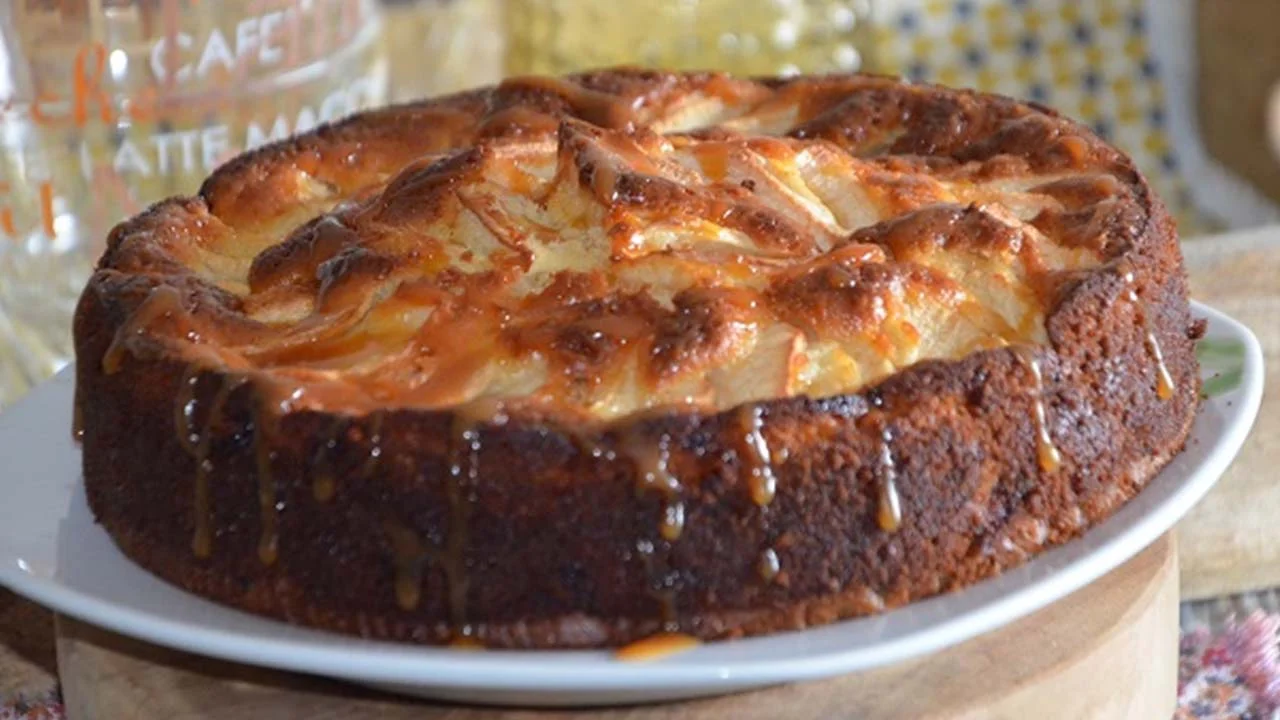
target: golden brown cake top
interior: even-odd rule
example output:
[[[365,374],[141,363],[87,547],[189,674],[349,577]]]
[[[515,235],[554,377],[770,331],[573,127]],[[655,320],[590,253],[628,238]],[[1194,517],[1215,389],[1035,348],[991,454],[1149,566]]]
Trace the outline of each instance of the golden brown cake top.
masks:
[[[1065,284],[1123,252],[1147,219],[1136,175],[1122,156],[1080,127],[1047,111],[1003,99],[862,75],[755,81],[716,75],[613,70],[561,79],[515,78],[497,87],[372,113],[238,158],[211,177],[197,198],[162,204],[115,230],[95,285],[137,295],[104,366],[127,362],[129,353],[163,351],[203,367],[249,373],[276,387],[287,406],[357,412],[374,407],[454,407],[484,398],[601,420],[674,404],[712,411],[770,397],[845,394],[922,359],[955,359],[980,349],[1046,341],[1044,320]]]

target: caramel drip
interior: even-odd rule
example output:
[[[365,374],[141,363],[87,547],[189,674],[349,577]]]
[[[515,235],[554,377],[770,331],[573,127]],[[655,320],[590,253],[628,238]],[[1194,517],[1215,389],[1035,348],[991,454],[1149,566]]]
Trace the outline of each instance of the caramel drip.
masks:
[[[478,639],[472,636],[466,635],[458,636],[451,639],[449,646],[455,649],[469,651],[480,651],[485,649],[485,645]]]
[[[177,288],[167,285],[161,285],[154,288],[124,323],[118,329],[102,358],[101,365],[102,371],[108,375],[117,373],[121,369],[125,356],[133,351],[132,344],[136,339],[144,335],[158,319],[184,313],[183,296]]]
[[[368,436],[369,448],[368,455],[360,470],[359,477],[365,479],[372,477],[380,465],[384,451],[382,444],[382,427],[384,419],[384,413],[380,411],[370,414]]]
[[[420,602],[423,569],[427,560],[432,560],[443,572],[447,580],[450,620],[454,634],[452,645],[470,647],[479,645],[467,620],[467,601],[469,582],[465,552],[469,541],[470,506],[474,499],[474,486],[478,477],[481,446],[480,423],[485,422],[506,423],[506,416],[501,403],[478,401],[455,410],[450,433],[448,477],[445,486],[450,513],[449,527],[444,547],[436,549],[426,546],[414,531],[393,523],[386,525],[392,544],[397,602],[403,610],[414,610]],[[375,438],[380,433],[381,417],[372,433]]]
[[[476,419],[466,412],[456,411],[453,417],[450,447],[450,479],[446,486],[450,515],[449,529],[441,565],[448,581],[450,619],[455,632],[465,637],[472,633],[467,621],[467,599],[469,584],[465,553],[469,538],[470,507],[478,474],[481,448],[481,437]]]
[[[397,603],[402,610],[410,611],[416,609],[420,602],[424,566],[431,553],[415,531],[394,522],[389,522],[384,525],[392,546],[392,557],[395,576],[395,590]],[[360,470],[360,477],[367,480],[377,469],[383,454],[381,431],[384,415],[379,412],[369,416],[369,427],[368,431],[369,453]]]
[[[408,611],[416,609],[420,602],[423,570],[428,557],[428,551],[417,534],[412,530],[393,522],[384,523],[384,529],[391,544],[392,556],[395,578],[394,584],[397,604],[402,609]]]
[[[273,453],[271,449],[270,431],[267,424],[272,421],[266,408],[259,406],[255,424],[254,437],[253,441],[260,507],[261,529],[258,551],[259,560],[265,565],[272,565],[277,561],[279,540],[278,525],[278,510],[274,477],[272,470]]]
[[[685,525],[685,513],[684,504],[678,501],[664,503],[662,518],[660,522],[660,534],[666,541],[673,542],[678,540],[682,533]]]
[[[634,642],[615,650],[615,659],[625,662],[649,662],[658,660],[693,649],[699,645],[700,641],[696,638],[686,634],[674,632],[662,632]]]
[[[336,492],[336,479],[332,473],[322,473],[315,476],[312,484],[313,496],[316,501],[324,503],[332,499]]]
[[[607,205],[613,205],[617,200],[616,194],[620,175],[617,169],[610,163],[601,163],[594,166],[591,176],[591,188],[597,198]]]
[[[1146,347],[1156,364],[1156,392],[1159,400],[1167,400],[1172,398],[1176,390],[1176,384],[1168,368],[1159,342],[1150,326],[1149,317],[1149,308],[1140,299],[1134,287],[1135,274],[1129,262],[1122,262],[1116,267],[1127,288],[1126,299],[1135,305],[1141,319]]]
[[[1146,335],[1146,343],[1148,350],[1156,361],[1157,379],[1156,392],[1159,399],[1163,401],[1172,398],[1175,392],[1176,386],[1165,361],[1161,347],[1153,331],[1147,330]]]
[[[774,581],[780,571],[780,560],[776,552],[773,548],[766,548],[759,556],[756,566],[757,573],[763,582],[770,583]]]
[[[195,412],[197,405],[195,397],[195,390],[198,383],[201,371],[194,365],[188,365],[184,371],[179,383],[175,408],[175,425],[178,442],[189,455],[196,456],[200,435],[195,428]]]
[[[669,586],[663,576],[655,565],[655,546],[650,540],[640,540],[637,544],[637,552],[643,564],[647,579],[648,593],[657,603],[662,627],[666,631],[675,631],[679,629],[679,620],[677,608],[677,601],[675,589]]]
[[[695,151],[695,155],[704,176],[713,182],[723,182],[727,176],[730,162],[730,143],[708,143],[699,145]]]
[[[1041,365],[1032,348],[1020,345],[1012,346],[1015,356],[1030,372],[1034,384],[1033,413],[1037,443],[1038,464],[1044,472],[1053,472],[1059,470],[1062,461],[1060,452],[1054,443],[1048,429],[1047,412],[1043,397],[1044,393],[1044,383]]]
[[[319,502],[327,502],[333,498],[336,493],[336,471],[334,467],[334,457],[340,440],[347,425],[347,421],[344,417],[335,420],[330,430],[312,458],[312,493],[315,500]]]
[[[211,557],[213,540],[210,476],[214,466],[208,455],[212,445],[213,430],[222,415],[226,402],[231,393],[247,380],[242,377],[228,377],[223,380],[211,401],[203,429],[197,432],[191,432],[195,411],[194,387],[195,381],[184,379],[183,386],[192,390],[180,392],[179,401],[183,401],[179,413],[184,420],[178,428],[181,437],[185,436],[188,440],[182,443],[191,453],[196,463],[196,472],[194,497],[195,527],[192,542],[193,553],[200,558]]]
[[[670,542],[678,540],[685,528],[685,508],[680,496],[681,485],[678,479],[670,470],[670,449],[671,437],[665,432],[656,444],[650,444],[638,438],[627,438],[624,449],[637,467],[637,493],[656,491],[662,494],[664,503],[658,530],[662,538]]]
[[[877,523],[883,531],[893,533],[900,528],[903,517],[900,499],[896,485],[897,477],[897,469],[890,446],[892,435],[887,429],[882,431],[880,448]]]
[[[561,428],[569,435],[577,450],[583,456],[611,461],[616,459],[616,453],[604,443],[592,428],[586,428],[576,433],[571,427]]]
[[[558,120],[553,116],[525,106],[516,105],[493,112],[484,117],[479,125],[478,135],[483,136],[495,136],[519,134],[537,134],[554,132],[558,126]]]
[[[639,97],[627,103],[618,96],[589,89],[571,81],[555,77],[532,76],[509,79],[503,82],[501,88],[515,88],[546,92],[558,96],[564,100],[574,115],[588,122],[607,128],[619,128],[634,124],[640,119],[636,112],[644,98]]]
[[[78,399],[73,404],[72,433],[72,438],[74,442],[78,444],[82,442],[84,437],[84,426],[83,409],[81,404]]]
[[[761,508],[769,506],[776,495],[777,479],[772,467],[772,455],[766,439],[762,432],[763,425],[762,410],[757,404],[740,408],[737,418],[742,431],[746,449],[745,458],[748,472],[747,479],[749,491],[753,502]]]
[[[669,630],[679,628],[679,622],[676,593],[674,589],[667,587],[651,589],[651,596],[658,602],[662,627]]]
[[[618,185],[621,177],[634,173],[649,175],[660,175],[661,171],[650,156],[629,137],[612,134],[599,138],[586,157],[590,159],[585,166],[590,169],[589,180],[590,187],[595,196],[605,203],[611,205],[618,201]],[[725,212],[729,212],[730,205],[725,204]]]

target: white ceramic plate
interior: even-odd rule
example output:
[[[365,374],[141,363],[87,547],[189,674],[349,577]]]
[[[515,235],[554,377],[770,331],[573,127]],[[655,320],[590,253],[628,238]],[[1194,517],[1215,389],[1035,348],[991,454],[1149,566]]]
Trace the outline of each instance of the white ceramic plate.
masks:
[[[1245,326],[1198,304],[1195,313],[1211,321],[1201,355],[1213,396],[1204,403],[1187,448],[1138,497],[1083,538],[1044,553],[1019,568],[965,590],[921,602],[880,615],[799,632],[708,645],[649,664],[618,662],[605,652],[513,651],[472,652],[368,641],[296,627],[227,609],[165,584],[128,561],[92,519],[82,491],[79,452],[70,437],[73,380],[67,371],[0,416],[0,584],[68,615],[154,643],[229,660],[329,676],[430,697],[492,704],[573,705],[652,701],[713,694],[861,670],[932,652],[991,630],[1053,602],[1117,567],[1173,526],[1211,487],[1239,450],[1255,418],[1262,397],[1262,355],[1257,341]]]

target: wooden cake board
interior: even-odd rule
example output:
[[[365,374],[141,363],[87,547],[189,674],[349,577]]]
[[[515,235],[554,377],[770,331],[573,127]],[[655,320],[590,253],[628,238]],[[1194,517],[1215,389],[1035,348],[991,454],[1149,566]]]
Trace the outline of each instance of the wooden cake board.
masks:
[[[244,720],[262,718],[309,720],[367,719],[534,720],[587,717],[641,720],[746,718],[847,719],[1068,718],[1169,718],[1175,710],[1178,649],[1178,565],[1175,541],[1168,534],[1119,569],[1057,603],[1000,630],[933,655],[886,668],[817,682],[777,687],[731,696],[652,706],[581,710],[518,710],[442,705],[390,696],[333,681],[215,661],[139,642],[59,616],[57,627],[58,663],[69,720]]]

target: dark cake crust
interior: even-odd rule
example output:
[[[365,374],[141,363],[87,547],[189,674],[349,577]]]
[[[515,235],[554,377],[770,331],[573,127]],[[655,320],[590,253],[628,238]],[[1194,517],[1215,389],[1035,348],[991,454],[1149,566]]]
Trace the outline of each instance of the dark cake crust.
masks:
[[[118,227],[76,314],[77,390],[87,494],[93,512],[128,557],[167,581],[228,605],[301,624],[378,639],[443,644],[466,634],[491,647],[614,647],[668,628],[708,640],[800,628],[874,612],[969,585],[1083,533],[1133,497],[1183,447],[1198,403],[1199,383],[1186,281],[1173,222],[1129,160],[1049,111],[979,94],[898,85],[882,79],[845,77],[810,81],[813,98],[839,93],[842,107],[792,131],[853,146],[882,124],[905,127],[885,162],[922,167],[981,161],[983,173],[1005,162],[1046,172],[1097,157],[1131,190],[1131,202],[1112,212],[1086,196],[1075,214],[1045,219],[1104,247],[1105,263],[1059,284],[1045,314],[1049,346],[980,350],[957,360],[923,361],[850,395],[822,399],[782,398],[719,413],[661,412],[586,430],[533,412],[464,420],[454,411],[405,409],[344,415],[309,410],[286,412],[267,427],[262,389],[224,369],[192,370],[192,358],[141,345],[121,360],[115,347],[156,285],[182,288],[181,308],[234,308],[238,299],[187,274],[168,248],[195,240],[208,224],[281,215],[286,203],[273,195],[285,169],[303,167],[337,185],[361,185],[382,156],[406,158],[471,142],[476,133],[520,133],[520,122],[461,123],[424,134],[416,124],[446,105],[492,117],[507,98],[552,114],[567,113],[606,126],[627,121],[603,102],[577,103],[545,88],[518,84],[373,113],[240,157],[214,174],[196,198],[166,201]],[[602,93],[673,92],[713,77],[610,70],[576,80]],[[667,448],[666,465],[682,484],[683,518],[677,540],[665,539],[671,505],[661,492],[646,490],[636,446]],[[764,506],[754,501],[750,479],[762,469],[744,439],[744,422],[756,417],[772,454],[777,494]],[[189,397],[208,448],[198,459],[184,443],[175,398]],[[886,522],[881,511],[886,473],[894,478],[901,517]],[[1037,422],[1038,402],[1060,464],[1047,470]],[[207,507],[210,554],[192,553],[200,522],[192,507]],[[1164,399],[1153,343],[1172,382]],[[1020,112],[1046,120],[1040,124],[1005,122]],[[198,499],[200,473],[206,475],[208,498]],[[783,92],[785,80],[762,85]]]

